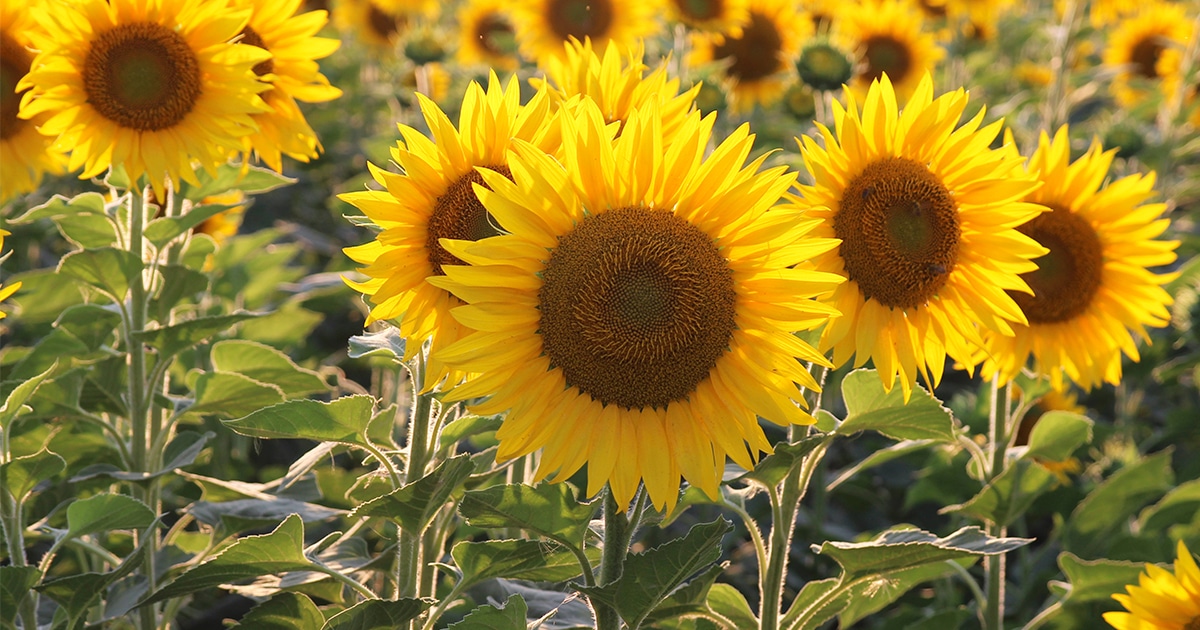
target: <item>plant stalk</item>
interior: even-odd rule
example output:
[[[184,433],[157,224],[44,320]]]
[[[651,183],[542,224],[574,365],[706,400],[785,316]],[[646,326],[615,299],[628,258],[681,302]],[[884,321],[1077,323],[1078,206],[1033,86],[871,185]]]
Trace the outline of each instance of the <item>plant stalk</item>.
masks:
[[[633,529],[625,511],[617,503],[610,489],[606,486],[604,491],[602,513],[604,528],[603,546],[598,583],[601,587],[621,577],[623,567]],[[614,607],[592,599],[592,605],[596,615],[597,630],[620,630],[620,618]]]
[[[1010,419],[1009,400],[1011,393],[1011,383],[1007,384],[1001,393],[997,375],[992,378],[991,389],[991,408],[989,414],[989,443],[991,458],[988,481],[992,481],[1003,473],[1007,462],[1007,450]],[[986,577],[987,595],[984,617],[984,630],[1003,630],[1006,571],[1006,554],[998,554],[984,557]],[[998,537],[1005,536],[1005,528],[996,523],[988,522],[987,531],[989,535]]]

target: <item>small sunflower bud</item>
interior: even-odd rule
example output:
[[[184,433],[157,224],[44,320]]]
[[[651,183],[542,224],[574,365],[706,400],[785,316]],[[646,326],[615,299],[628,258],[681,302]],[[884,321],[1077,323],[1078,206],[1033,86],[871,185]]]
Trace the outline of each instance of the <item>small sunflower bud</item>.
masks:
[[[813,120],[816,112],[814,95],[812,89],[805,85],[797,83],[791,86],[786,92],[783,100],[786,111],[796,119],[805,122]]]
[[[423,65],[440,61],[446,57],[446,50],[436,37],[431,34],[421,34],[412,36],[405,44],[404,49],[405,56],[418,65]]]
[[[796,64],[797,70],[802,80],[814,90],[823,91],[830,91],[838,89],[851,79],[853,69],[851,61],[844,52],[826,42],[819,42],[808,46],[803,50]]]

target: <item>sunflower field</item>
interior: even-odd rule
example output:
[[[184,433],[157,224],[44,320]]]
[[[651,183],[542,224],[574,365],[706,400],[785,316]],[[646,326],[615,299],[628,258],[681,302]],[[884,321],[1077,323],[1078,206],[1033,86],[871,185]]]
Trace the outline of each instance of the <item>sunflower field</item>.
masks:
[[[388,630],[757,630],[1200,630],[1200,119],[1200,0],[4,0],[0,19],[0,630]]]

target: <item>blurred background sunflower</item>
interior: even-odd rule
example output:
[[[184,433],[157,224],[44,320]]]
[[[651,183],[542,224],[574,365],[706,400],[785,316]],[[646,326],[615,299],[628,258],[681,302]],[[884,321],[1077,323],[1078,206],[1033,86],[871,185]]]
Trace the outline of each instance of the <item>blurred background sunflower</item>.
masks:
[[[465,64],[477,64],[489,66],[497,70],[512,71],[519,67],[520,60],[517,54],[515,31],[504,0],[468,0],[460,8],[457,15],[459,30],[459,46],[457,52],[458,59]]]
[[[1168,51],[1177,54],[1176,48],[1186,47],[1192,36],[1193,21],[1184,4],[1174,4],[1158,0],[1146,0],[1136,12],[1129,15],[1110,28],[1107,44],[1103,52],[1103,63],[1117,72],[1110,88],[1119,106],[1130,108],[1137,106],[1161,89],[1163,83],[1178,79],[1166,76],[1167,72],[1178,71],[1180,64],[1169,61]]]
[[[639,41],[652,35],[659,27],[657,20],[662,8],[659,0],[529,0],[512,5],[512,15],[515,25],[518,44],[523,55],[544,68],[551,58],[565,56],[564,45],[573,38],[580,41],[590,39],[597,50],[603,50],[609,42],[615,42],[624,49],[637,46]]]
[[[836,37],[846,49],[854,51],[856,59],[855,71],[849,85],[859,98],[866,94],[869,87],[886,73],[898,98],[903,102],[914,90],[923,77],[932,72],[945,53],[932,34],[924,31],[924,20],[920,12],[910,3],[900,0],[867,0],[862,3],[847,7],[842,13],[836,27]]]
[[[33,43],[33,33],[42,27],[33,19],[30,5],[21,6],[15,2],[0,4],[0,161],[4,166],[0,171],[0,203],[36,188],[46,173],[57,174],[65,172],[66,160],[62,153],[52,150],[53,140],[38,132],[37,128],[49,118],[49,113],[43,113],[26,120],[18,116],[23,90],[18,90],[17,85],[30,70],[34,54],[29,48]]]

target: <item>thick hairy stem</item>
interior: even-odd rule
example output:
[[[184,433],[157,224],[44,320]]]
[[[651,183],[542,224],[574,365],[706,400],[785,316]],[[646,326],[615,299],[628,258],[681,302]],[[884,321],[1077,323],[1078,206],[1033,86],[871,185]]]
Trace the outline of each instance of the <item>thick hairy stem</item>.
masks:
[[[626,557],[633,528],[624,510],[617,503],[610,489],[606,488],[603,494],[603,511],[604,533],[599,582],[602,586],[612,582],[619,578],[623,571],[623,565]],[[598,630],[620,630],[620,619],[616,610],[608,605],[593,599],[592,605],[596,615]]]
[[[991,388],[991,407],[989,415],[989,444],[991,459],[988,480],[993,480],[1004,472],[1009,438],[1011,384],[1006,386],[1002,394],[998,384],[998,377],[993,376]],[[1003,630],[1005,588],[1006,558],[1005,553],[985,557],[984,561],[986,574],[987,596],[984,618],[984,630]],[[993,536],[1005,536],[1005,529],[998,524],[988,522],[987,527],[988,533]]]

